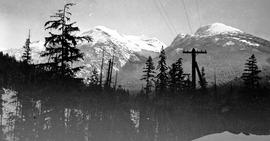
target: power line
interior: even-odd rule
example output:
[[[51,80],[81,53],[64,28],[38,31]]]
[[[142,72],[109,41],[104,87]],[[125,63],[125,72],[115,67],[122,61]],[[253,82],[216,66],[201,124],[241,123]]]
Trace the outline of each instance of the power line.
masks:
[[[184,0],[181,0],[182,4],[184,8],[186,18],[188,23],[189,29],[191,33],[192,35],[192,32],[193,34],[191,25],[190,21],[186,7]],[[178,0],[177,1],[178,3]]]
[[[160,4],[165,16],[167,17],[169,23],[173,30],[174,30],[175,34],[177,34],[177,31],[173,23],[172,23],[168,14],[166,11],[166,9],[160,0],[158,0],[159,4]]]
[[[202,25],[200,12],[199,1],[200,0],[195,0],[196,4],[197,12],[199,20],[199,24],[201,28]]]
[[[165,22],[167,26],[173,35],[174,33],[174,32],[168,21],[168,20],[164,14],[162,12],[159,6],[158,7],[158,2],[157,4],[156,0],[153,0],[155,6],[158,11],[165,21]]]
[[[170,30],[173,35],[174,33],[174,31],[172,27],[169,22],[168,18],[166,16],[163,12],[165,11],[161,10],[161,6],[160,8],[156,0],[153,0],[157,9],[158,10],[160,14],[163,18],[164,19],[167,26]]]

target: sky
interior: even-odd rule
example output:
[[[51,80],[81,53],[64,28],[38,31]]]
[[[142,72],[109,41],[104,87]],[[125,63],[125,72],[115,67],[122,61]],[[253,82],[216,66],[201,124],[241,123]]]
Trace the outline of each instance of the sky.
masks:
[[[71,20],[77,22],[77,26],[83,31],[87,31],[99,25],[105,26],[116,30],[120,33],[128,35],[144,35],[148,37],[155,37],[162,41],[168,45],[172,42],[176,35],[181,33],[186,34],[193,34],[200,26],[218,22],[234,27],[251,34],[270,40],[270,20],[269,16],[270,8],[270,0],[0,0],[0,50],[15,48],[19,48],[23,46],[28,35],[28,30],[31,29],[31,41],[43,41],[48,32],[44,30],[44,23],[49,20],[51,15],[59,9],[63,8],[63,5],[68,2],[74,2],[77,4],[71,8],[72,15]]]

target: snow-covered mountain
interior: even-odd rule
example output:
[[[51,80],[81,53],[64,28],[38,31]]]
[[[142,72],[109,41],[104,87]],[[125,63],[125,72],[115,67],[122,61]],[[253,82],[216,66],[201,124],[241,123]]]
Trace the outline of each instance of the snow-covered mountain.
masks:
[[[226,83],[237,77],[240,77],[243,71],[247,59],[254,53],[258,61],[259,68],[263,71],[262,75],[270,74],[270,42],[264,39],[252,35],[233,27],[228,26],[220,23],[216,23],[204,26],[198,29],[194,35],[183,34],[179,34],[170,45],[166,48],[167,60],[168,65],[176,61],[179,57],[183,58],[184,72],[191,73],[191,58],[190,54],[182,54],[183,50],[190,50],[194,48],[201,50],[207,50],[207,54],[199,55],[197,57],[197,61],[200,67],[205,67],[207,79],[210,85],[211,85],[214,80],[214,74],[216,73],[218,84]],[[78,77],[87,77],[95,67],[99,70],[101,63],[103,48],[105,51],[105,64],[114,54],[115,58],[115,64],[114,69],[120,71],[119,76],[119,84],[122,84],[125,88],[134,89],[140,89],[142,85],[142,81],[140,81],[142,74],[142,70],[144,66],[146,59],[149,55],[153,57],[156,65],[158,58],[157,56],[162,46],[167,46],[156,38],[148,38],[144,36],[134,36],[121,34],[114,30],[102,26],[98,26],[90,30],[82,33],[82,35],[87,35],[93,37],[93,42],[87,43],[82,43],[79,47],[85,55],[84,60],[76,63],[75,65],[81,65],[86,67],[78,73]],[[30,44],[33,48],[33,57],[35,62],[42,62],[47,59],[39,58],[38,53],[43,50],[42,46],[43,42],[38,42]],[[19,58],[19,57],[22,52],[22,49],[14,50],[15,49],[6,51],[6,52]],[[107,70],[107,64],[103,69]]]
[[[233,27],[225,25],[226,24],[219,23],[215,23],[213,24],[207,25],[200,28],[196,31],[195,35],[202,36],[211,36],[219,34],[239,34],[243,33],[242,31]]]
[[[104,59],[106,64],[111,57],[115,56],[115,65],[114,70],[120,70],[127,62],[134,63],[143,62],[149,55],[154,57],[158,55],[158,53],[163,46],[167,46],[156,38],[149,38],[145,36],[134,36],[121,34],[116,31],[103,26],[96,26],[96,27],[88,31],[82,33],[82,35],[89,36],[93,38],[93,42],[88,43],[84,43],[79,47],[85,55],[84,61],[80,61],[78,65],[88,66],[80,72],[77,76],[84,76],[90,73],[93,68],[97,68],[99,70],[101,63],[103,48],[105,53]]]
[[[139,52],[143,50],[151,51],[155,52],[159,52],[162,46],[166,46],[165,44],[160,41],[156,38],[149,38],[143,35],[141,36],[127,35],[121,34],[119,33],[115,30],[110,29],[104,26],[96,26],[95,28],[90,30],[83,33],[83,35],[88,35],[94,38],[94,40],[93,44],[95,44],[99,42],[102,42],[110,40],[117,45],[127,47],[128,50],[136,52]]]
[[[207,54],[199,55],[197,57],[197,61],[200,67],[204,66],[206,70],[206,75],[211,84],[214,78],[214,74],[216,73],[218,83],[225,83],[232,80],[236,77],[240,77],[242,73],[247,59],[254,53],[257,59],[259,67],[265,72],[269,72],[270,68],[270,42],[261,38],[251,35],[240,30],[236,28],[232,27],[219,23],[215,23],[210,25],[204,26],[198,29],[194,35],[184,35],[182,34],[177,36],[169,47],[165,48],[168,56],[168,61],[172,62],[181,57],[184,59],[184,64],[186,72],[190,72],[191,66],[190,68],[191,58],[190,54],[183,54],[182,51],[185,50],[190,50],[194,48],[201,50],[207,50]]]
[[[84,42],[78,46],[84,54],[84,60],[75,63],[74,66],[86,66],[78,73],[78,77],[88,77],[91,73],[91,72],[95,67],[99,72],[101,63],[103,48],[105,53],[104,58],[106,64],[108,63],[108,60],[115,56],[115,63],[114,70],[120,70],[128,62],[134,64],[144,62],[148,56],[156,57],[162,46],[167,47],[164,43],[160,41],[156,38],[149,38],[145,36],[141,36],[127,35],[121,34],[116,31],[103,26],[97,26],[92,29],[84,32],[83,31],[82,35],[86,35],[93,38],[93,42]],[[30,46],[32,49],[32,55],[34,63],[40,63],[48,60],[39,56],[42,51],[44,51],[44,42],[38,41],[36,42],[32,42]],[[5,50],[4,52],[16,57],[19,61],[21,57],[23,50],[22,48],[18,49],[13,49]],[[106,69],[107,65],[103,67]]]

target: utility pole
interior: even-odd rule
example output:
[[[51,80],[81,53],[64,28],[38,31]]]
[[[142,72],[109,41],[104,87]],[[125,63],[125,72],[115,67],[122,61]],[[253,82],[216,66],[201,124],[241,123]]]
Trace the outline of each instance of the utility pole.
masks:
[[[191,63],[192,71],[192,88],[195,89],[196,89],[196,70],[199,76],[200,81],[202,81],[201,73],[199,68],[198,66],[198,62],[197,64],[196,58],[197,54],[205,54],[207,53],[205,49],[205,51],[200,50],[202,51],[196,51],[194,48],[190,51],[183,51],[184,54],[191,54],[192,58],[192,65]]]

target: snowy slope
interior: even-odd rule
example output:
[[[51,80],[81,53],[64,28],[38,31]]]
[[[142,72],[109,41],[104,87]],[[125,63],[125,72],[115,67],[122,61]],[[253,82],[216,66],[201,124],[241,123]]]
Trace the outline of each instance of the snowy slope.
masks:
[[[102,41],[100,42],[105,41],[109,39],[113,42],[119,46],[123,46],[127,47],[128,50],[136,52],[139,52],[143,50],[151,51],[155,52],[159,52],[162,46],[166,47],[166,45],[157,39],[155,38],[149,38],[143,35],[143,36],[126,35],[122,34],[119,33],[115,30],[110,29],[104,26],[96,26],[95,28],[83,33],[83,35],[89,35],[94,38],[94,40],[93,44]]]
[[[168,61],[172,62],[181,57],[184,59],[185,72],[190,72],[191,67],[190,66],[191,60],[190,55],[184,54],[183,55],[182,50],[189,50],[195,48],[201,50],[207,50],[208,53],[204,55],[198,55],[197,60],[200,67],[204,66],[206,70],[206,75],[210,85],[213,83],[213,75],[216,71],[217,77],[217,82],[220,84],[225,83],[232,80],[237,77],[240,77],[243,71],[246,60],[253,54],[256,56],[260,69],[268,73],[270,69],[270,42],[261,38],[251,35],[233,27],[218,23],[213,24],[209,25],[199,28],[195,34],[196,35],[178,35],[174,40],[170,46],[166,48],[166,51],[168,56]]]
[[[85,42],[77,46],[84,54],[84,60],[75,63],[74,66],[85,66],[77,75],[78,77],[82,77],[84,78],[89,76],[94,68],[98,68],[96,69],[100,72],[100,68],[102,57],[103,48],[105,53],[104,57],[105,63],[104,69],[107,69],[107,64],[109,59],[111,59],[114,55],[115,59],[114,70],[120,70],[127,62],[132,63],[144,62],[145,59],[149,56],[156,57],[162,46],[166,47],[167,46],[156,38],[149,38],[145,36],[137,36],[120,34],[115,30],[102,26],[97,26],[89,31],[82,32],[82,36],[83,35],[91,36],[93,38],[93,42]],[[38,55],[44,50],[44,42],[34,42],[30,45],[33,51],[32,54],[34,63],[46,62],[47,60],[46,58],[42,58]],[[19,49],[15,49],[5,50],[4,52],[16,57],[19,61],[22,55],[23,49],[21,48]]]
[[[268,135],[247,135],[240,133],[242,134],[238,134],[238,135],[227,132],[222,132],[224,133],[220,133],[209,135],[198,139],[192,140],[195,141],[268,141],[270,140],[270,136]]]
[[[198,29],[195,35],[179,34],[174,40],[169,47],[166,48],[167,62],[168,65],[176,61],[179,57],[183,57],[184,72],[191,73],[191,59],[190,55],[184,54],[181,52],[184,50],[189,50],[193,48],[207,50],[207,55],[198,55],[198,60],[197,61],[200,67],[204,66],[205,67],[207,79],[210,86],[213,82],[213,74],[216,73],[217,77],[217,82],[220,84],[228,82],[241,75],[243,71],[245,61],[254,53],[258,61],[259,68],[265,72],[270,72],[270,42],[264,39],[251,35],[233,27],[218,23],[213,23],[215,24],[205,26]],[[139,80],[142,74],[142,69],[146,60],[149,55],[153,57],[156,64],[158,58],[156,58],[161,47],[166,45],[157,39],[143,36],[134,36],[121,34],[114,30],[102,26],[98,26],[83,33],[83,35],[88,35],[93,38],[93,42],[89,43],[82,43],[79,47],[85,55],[84,60],[76,63],[75,65],[81,65],[86,67],[78,73],[78,77],[87,77],[94,68],[100,69],[102,54],[102,50],[105,49],[105,71],[107,68],[107,61],[115,55],[115,63],[114,70],[120,70],[119,83],[128,86],[125,88],[141,89],[142,82]],[[44,59],[38,57],[38,54],[42,48],[42,42],[32,44],[37,47],[33,48],[34,52],[34,60],[39,61],[44,61]],[[10,50],[6,52],[19,58],[19,57],[23,50]]]
[[[236,28],[229,26],[226,25],[221,23],[215,23],[199,28],[195,34],[195,35],[204,36],[210,36],[220,34],[234,34],[243,33],[242,31]]]
[[[125,63],[136,63],[143,62],[149,56],[156,57],[162,46],[166,47],[167,46],[156,38],[149,38],[145,36],[137,36],[120,34],[115,30],[102,26],[96,26],[96,27],[88,31],[81,33],[85,36],[89,36],[93,38],[93,42],[89,43],[84,43],[79,47],[85,55],[85,59],[77,64],[85,66],[87,67],[81,71],[77,76],[83,77],[90,73],[93,68],[97,68],[98,72],[100,69],[101,61],[103,49],[105,50],[105,64],[107,64],[107,61],[114,56],[115,58],[115,64],[114,69],[119,70],[127,64]]]

